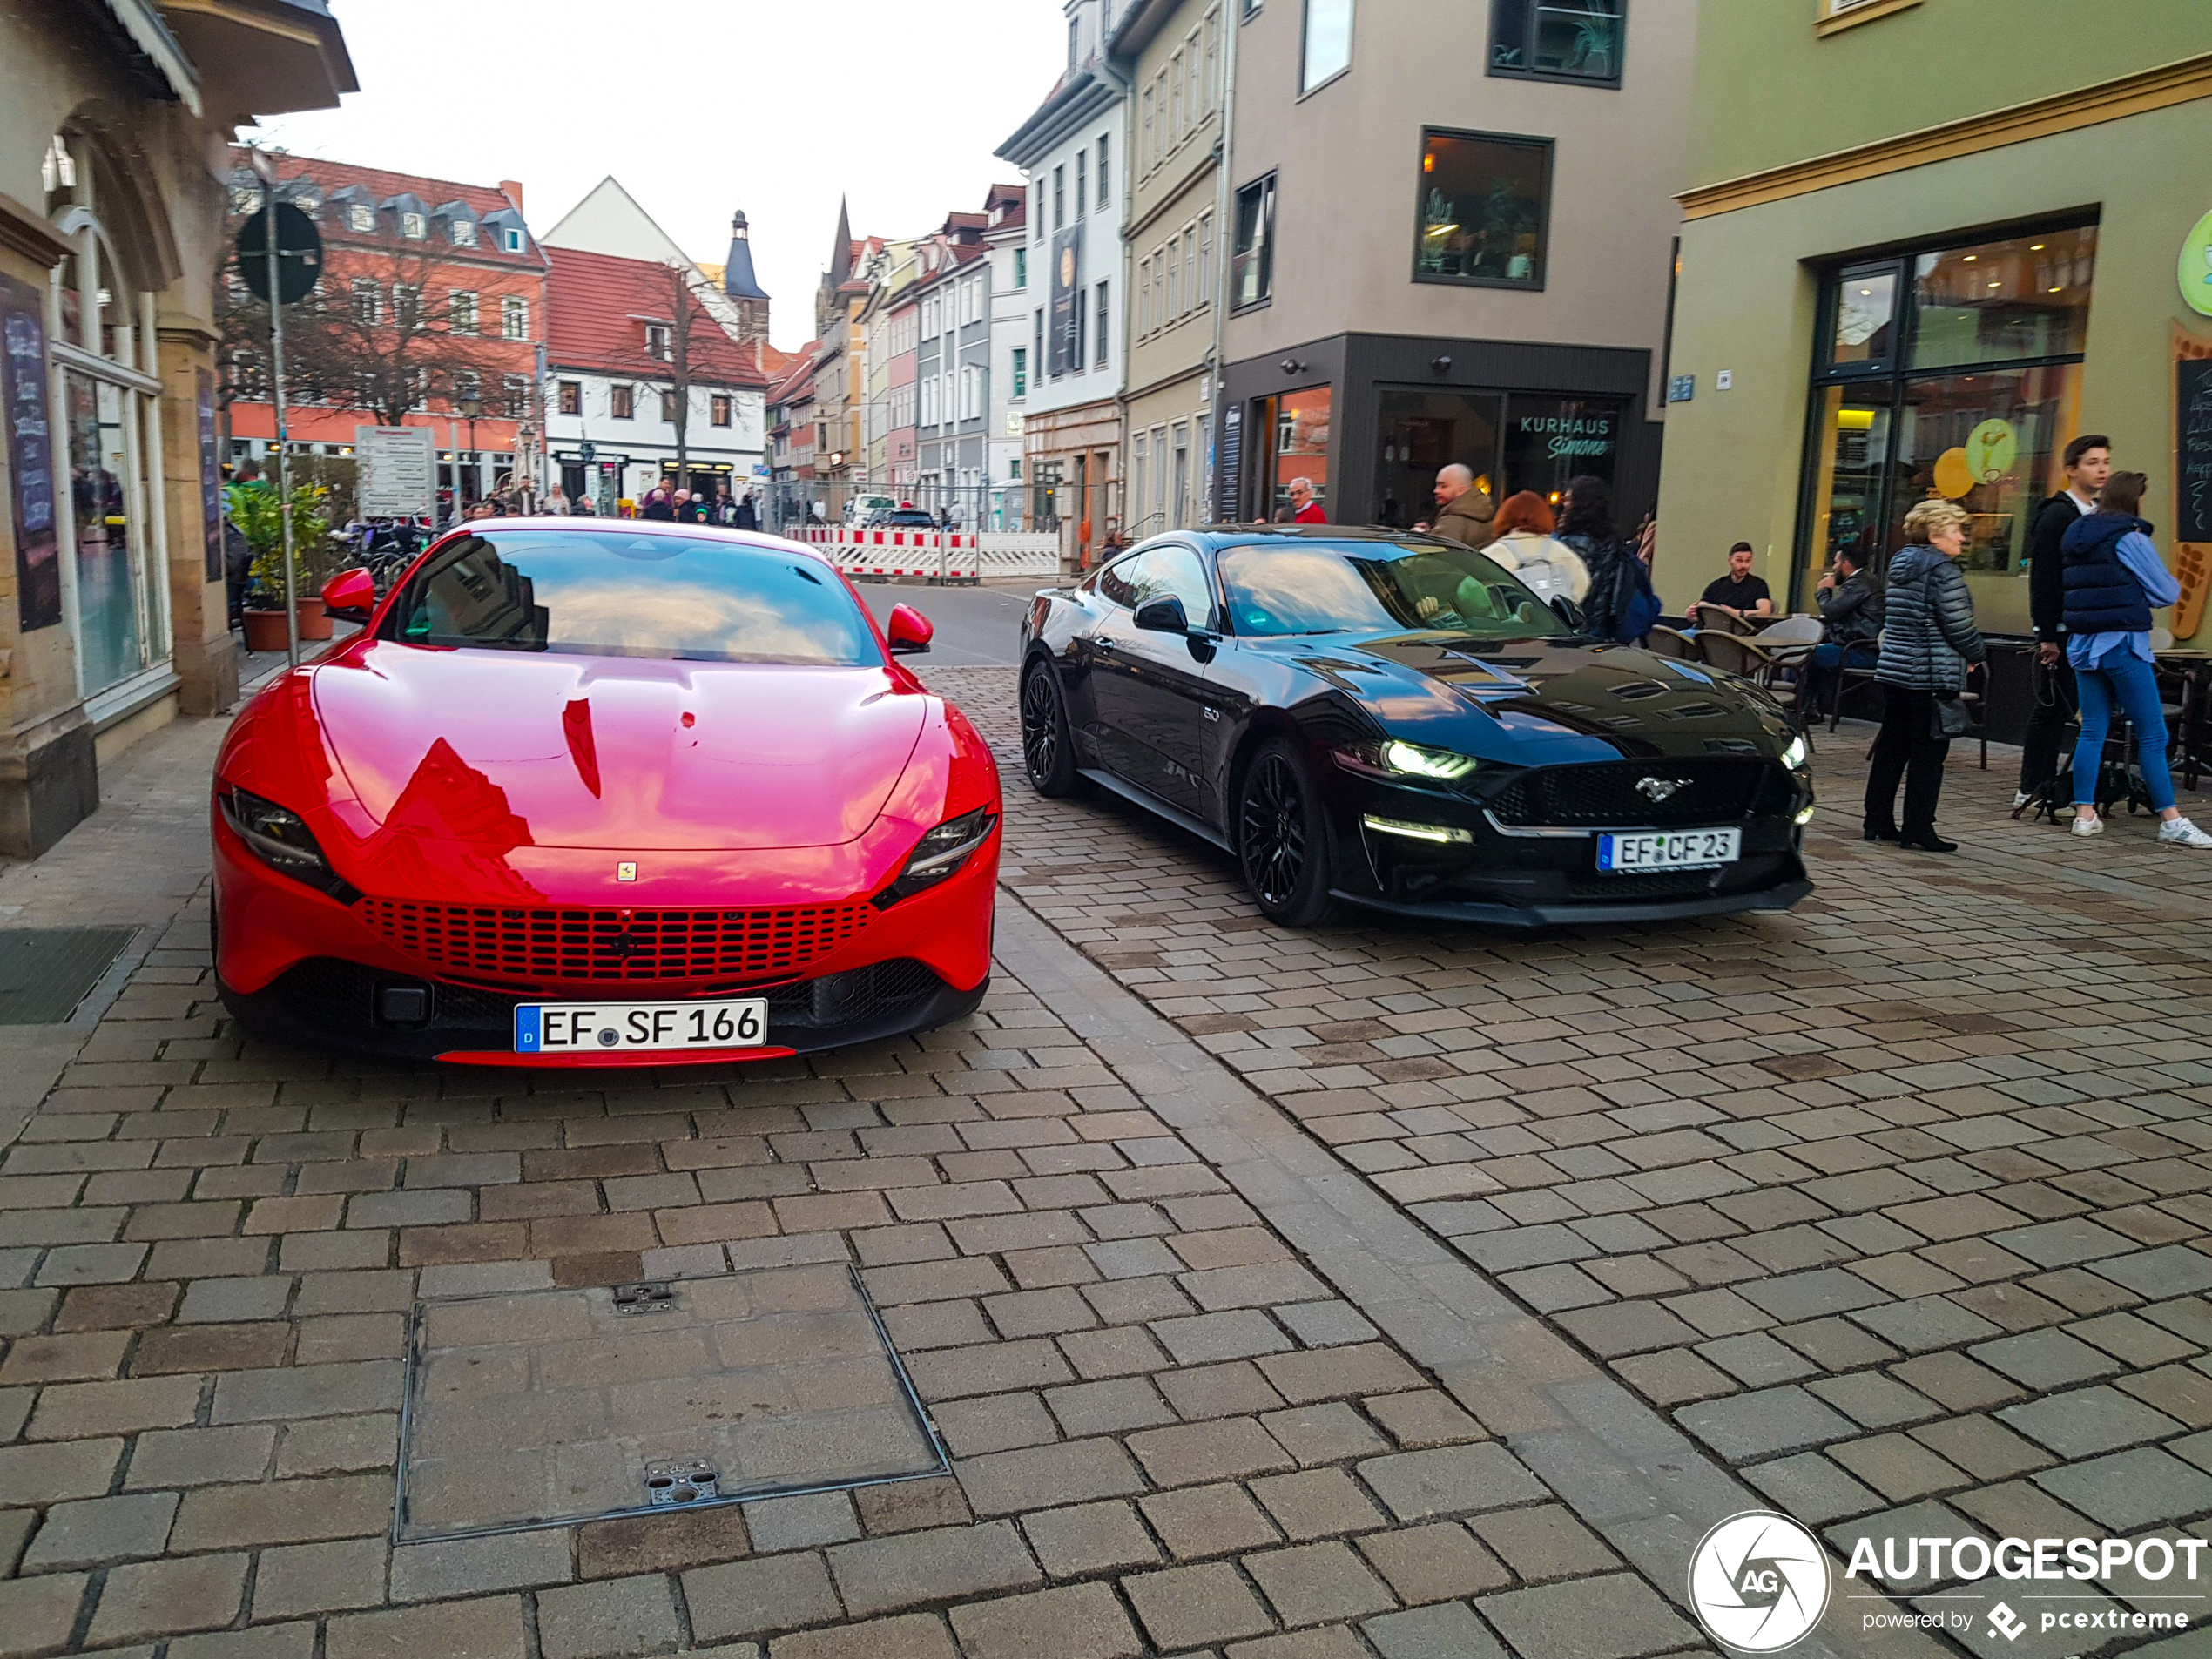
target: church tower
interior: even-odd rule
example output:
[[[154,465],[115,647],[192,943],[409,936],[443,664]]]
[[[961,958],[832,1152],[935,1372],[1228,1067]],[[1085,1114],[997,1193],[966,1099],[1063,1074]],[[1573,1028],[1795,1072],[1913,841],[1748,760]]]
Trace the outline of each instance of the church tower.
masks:
[[[769,334],[770,298],[759,286],[753,267],[746,216],[742,210],[733,212],[731,240],[723,274],[723,289],[738,314],[740,338],[743,341],[765,341]]]

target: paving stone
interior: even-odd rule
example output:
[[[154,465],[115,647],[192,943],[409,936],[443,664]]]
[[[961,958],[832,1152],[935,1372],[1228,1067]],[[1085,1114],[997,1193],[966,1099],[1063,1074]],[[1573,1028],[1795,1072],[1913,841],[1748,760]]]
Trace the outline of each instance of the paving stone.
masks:
[[[381,1537],[265,1549],[258,1558],[253,1594],[253,1616],[260,1621],[382,1605],[385,1600],[388,1546]],[[499,1588],[494,1584],[469,1585],[469,1590]]]
[[[647,1572],[672,1572],[696,1566],[727,1561],[747,1554],[751,1547],[739,1505],[725,1505],[674,1514],[616,1518],[587,1523],[577,1529],[577,1575],[585,1578],[624,1576]]]
[[[2182,1425],[2135,1399],[2108,1386],[2098,1386],[2046,1396],[2003,1409],[1995,1414],[2000,1421],[2047,1447],[2062,1460],[2077,1460],[2137,1443],[2162,1439],[2181,1431]]]
[[[2212,1257],[2186,1245],[2176,1244],[2100,1260],[2091,1264],[2091,1271],[2142,1297],[2158,1298],[2200,1293],[2212,1287]]]
[[[326,1659],[425,1659],[434,1654],[459,1659],[523,1659],[526,1641],[523,1610],[517,1596],[502,1595],[341,1616],[326,1625]]]
[[[991,1453],[955,1463],[954,1472],[975,1514],[986,1516],[1022,1512],[1057,1504],[1131,1494],[1145,1489],[1144,1477],[1118,1443],[1104,1438]]]
[[[828,1629],[806,1631],[779,1638],[772,1644],[771,1659],[959,1659],[953,1641],[941,1618],[935,1615],[912,1614],[884,1620],[841,1625]]]
[[[1157,1485],[1168,1486],[1239,1478],[1294,1467],[1294,1461],[1253,1418],[1238,1418],[1170,1428],[1150,1430],[1130,1435],[1126,1445]]]
[[[1900,1348],[1916,1353],[1999,1336],[2001,1331],[1996,1325],[1939,1294],[1855,1310],[1848,1317],[1878,1336]]]
[[[278,1430],[271,1425],[245,1425],[222,1428],[162,1430],[138,1435],[125,1484],[131,1488],[168,1487],[254,1481],[266,1478]]]
[[[970,1527],[938,1529],[842,1545],[828,1552],[830,1567],[848,1612],[858,1617],[888,1612],[935,1600],[971,1598],[995,1592],[1035,1587],[1044,1580],[1013,1523],[1002,1521]]]
[[[394,1602],[410,1602],[564,1582],[570,1577],[569,1534],[562,1529],[539,1529],[487,1536],[404,1544],[391,1550],[390,1598]]]
[[[758,1558],[697,1568],[682,1574],[683,1590],[695,1638],[711,1640],[755,1635],[822,1622],[841,1617],[842,1611],[821,1556],[811,1553]]]
[[[1456,1602],[1380,1615],[1366,1622],[1361,1628],[1383,1659],[1506,1659],[1505,1651],[1489,1630],[1467,1605]]]
[[[757,1501],[743,1506],[746,1530],[754,1550],[762,1553],[816,1547],[857,1539],[861,1531],[850,1496],[842,1492],[826,1492]]]
[[[361,1415],[307,1420],[286,1426],[275,1469],[280,1479],[387,1467],[394,1463],[397,1452],[399,1419],[395,1413],[370,1413]]]
[[[146,1638],[229,1626],[239,1609],[248,1561],[243,1554],[222,1554],[127,1563],[108,1571],[87,1635],[92,1645],[111,1645]]]
[[[1507,1592],[1482,1598],[1475,1606],[1515,1653],[1555,1656],[1557,1659],[1618,1659],[1690,1644],[1697,1633],[1642,1581],[1624,1574]]]
[[[1469,1596],[1504,1588],[1511,1582],[1511,1574],[1495,1556],[1457,1522],[1436,1522],[1369,1534],[1356,1541],[1357,1547],[1385,1580],[1400,1602],[1412,1605]]]
[[[193,1422],[198,1411],[200,1384],[199,1378],[185,1376],[50,1385],[41,1391],[29,1426],[29,1436],[35,1440],[71,1440],[179,1426]]]
[[[1467,1523],[1474,1533],[1525,1581],[1534,1583],[1558,1578],[1600,1574],[1616,1569],[1621,1564],[1610,1548],[1556,1504],[1478,1516]]]
[[[1384,1584],[1354,1551],[1344,1542],[1331,1541],[1246,1555],[1243,1563],[1285,1624],[1293,1627],[1355,1619],[1393,1608],[1395,1602]]]
[[[1417,1521],[1541,1500],[1549,1494],[1501,1445],[1483,1443],[1397,1453],[1367,1460],[1357,1466],[1358,1474],[1399,1521]]]
[[[1817,1453],[1804,1453],[1745,1467],[1740,1473],[1781,1511],[1815,1528],[1845,1516],[1865,1513],[1882,1507],[1882,1498]]]
[[[539,1639],[543,1659],[600,1659],[657,1652],[676,1645],[682,1635],[669,1580],[657,1574],[543,1589],[536,1596]]]
[[[27,1578],[0,1578],[0,1653],[10,1659],[37,1659],[40,1656],[62,1653],[69,1645],[88,1581],[86,1574],[48,1574]]]
[[[1347,1626],[1335,1625],[1311,1629],[1231,1644],[1226,1650],[1227,1659],[1367,1659],[1367,1650]]]
[[[318,1629],[313,1620],[284,1623],[266,1625],[242,1630],[196,1635],[172,1640],[166,1649],[170,1659],[312,1659]]]
[[[1162,1651],[1170,1652],[1257,1635],[1270,1629],[1273,1622],[1233,1567],[1226,1563],[1209,1563],[1129,1575],[1122,1580],[1123,1588],[1150,1638]]]
[[[1922,1420],[1940,1414],[1935,1404],[1895,1379],[1873,1372],[1861,1372],[1841,1377],[1826,1378],[1807,1384],[1807,1391],[1867,1428],[1885,1428]]]
[[[1139,1508],[1170,1553],[1179,1561],[1220,1555],[1280,1541],[1280,1534],[1244,1489],[1233,1484],[1216,1484],[1151,1494],[1140,1501]]]
[[[2109,1527],[2127,1533],[2212,1509],[2212,1476],[2155,1447],[2141,1447],[2038,1474],[2032,1478],[2058,1500]]]
[[[114,1438],[37,1445],[0,1446],[0,1491],[18,1502],[48,1503],[65,1500],[106,1494],[124,1450],[125,1441]]]
[[[381,1533],[391,1526],[394,1496],[392,1480],[383,1474],[364,1474],[242,1486],[203,1487],[185,1493],[172,1535],[172,1547],[179,1550],[257,1546]]]
[[[966,1659],[1032,1659],[1047,1653],[1057,1659],[1135,1659],[1145,1648],[1109,1587],[1090,1583],[953,1607],[949,1617]]]
[[[974,1519],[957,1481],[948,1478],[937,1477],[897,1481],[859,1488],[852,1494],[862,1528],[872,1537],[934,1527],[967,1525]]]
[[[2057,1389],[2114,1371],[2118,1366],[2111,1356],[2057,1329],[2033,1332],[1979,1345],[1968,1350],[1971,1358],[2037,1392]]]
[[[1259,1421],[1271,1436],[1303,1467],[1364,1457],[1385,1450],[1386,1442],[1351,1406],[1339,1401],[1260,1413]]]
[[[1384,1526],[1387,1520],[1343,1470],[1318,1469],[1254,1480],[1251,1491],[1291,1541],[1302,1541]]]
[[[25,1568],[39,1570],[105,1565],[111,1561],[159,1555],[165,1547],[179,1501],[174,1492],[158,1492],[57,1503],[48,1509],[23,1560]]]
[[[1680,1407],[1674,1414],[1682,1426],[1730,1462],[1760,1460],[1853,1433],[1851,1422],[1798,1386],[1787,1386]]]
[[[1979,1481],[1998,1480],[2048,1465],[2053,1460],[2049,1453],[1985,1415],[1974,1414],[1924,1425],[1911,1431],[1913,1438]]]

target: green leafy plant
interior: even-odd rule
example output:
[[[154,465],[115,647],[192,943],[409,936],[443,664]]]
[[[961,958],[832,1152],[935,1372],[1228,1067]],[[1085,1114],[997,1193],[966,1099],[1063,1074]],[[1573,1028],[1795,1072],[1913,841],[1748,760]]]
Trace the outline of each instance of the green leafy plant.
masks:
[[[283,536],[287,511],[276,489],[260,484],[233,484],[227,493],[230,518],[247,541],[253,556],[248,570],[246,600],[249,608],[282,610],[284,603]],[[331,527],[326,509],[329,490],[321,485],[304,483],[293,487],[288,511],[293,530],[294,597],[312,597],[317,590],[317,569]]]

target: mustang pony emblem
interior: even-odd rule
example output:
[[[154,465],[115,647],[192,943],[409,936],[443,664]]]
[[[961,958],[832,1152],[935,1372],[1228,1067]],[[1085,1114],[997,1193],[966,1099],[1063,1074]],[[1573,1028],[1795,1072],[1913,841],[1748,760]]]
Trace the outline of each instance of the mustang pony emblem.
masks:
[[[1635,788],[1654,804],[1662,803],[1671,798],[1689,784],[1689,780],[1681,779],[1665,779],[1654,776],[1647,776],[1638,780]]]

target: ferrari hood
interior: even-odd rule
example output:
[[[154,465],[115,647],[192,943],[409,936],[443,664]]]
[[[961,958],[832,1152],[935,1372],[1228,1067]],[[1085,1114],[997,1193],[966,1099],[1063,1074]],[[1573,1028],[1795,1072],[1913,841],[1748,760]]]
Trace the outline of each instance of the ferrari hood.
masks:
[[[348,665],[329,664],[314,673],[316,710],[330,752],[366,811],[381,826],[444,840],[635,851],[768,849],[842,844],[862,833],[875,819],[913,754],[925,716],[925,698],[900,692],[882,668],[733,664],[424,649],[381,641]]]
[[[1421,633],[1370,637],[1324,636],[1300,642],[1300,663],[1367,710],[1388,732],[1410,740],[1527,765],[1625,756],[1629,758],[1778,751],[1770,717],[1779,718],[1766,698],[1739,680],[1701,665],[1623,647],[1600,648],[1565,640],[1475,642],[1459,636]]]

